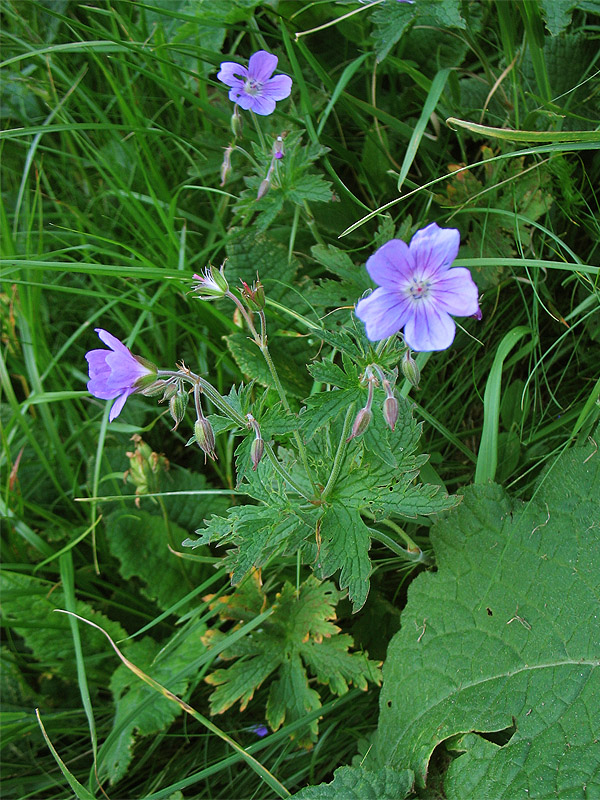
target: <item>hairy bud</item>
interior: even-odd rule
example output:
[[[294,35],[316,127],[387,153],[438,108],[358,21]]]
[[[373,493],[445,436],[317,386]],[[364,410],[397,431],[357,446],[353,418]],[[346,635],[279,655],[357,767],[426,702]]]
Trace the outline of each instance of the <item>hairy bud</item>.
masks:
[[[283,137],[281,135],[277,136],[277,137],[273,147],[273,154],[276,159],[282,159],[284,155],[284,144]]]
[[[174,394],[173,394],[169,401],[169,410],[175,424],[171,431],[175,431],[182,420],[184,419],[189,400],[189,396],[185,389],[181,388]]]
[[[258,190],[257,194],[256,199],[259,200],[266,195],[269,190],[271,186],[271,181],[268,179],[264,179],[261,183]]]
[[[351,433],[346,442],[348,442],[364,433],[367,429],[371,421],[373,415],[369,408],[366,407],[359,410],[352,427]]]
[[[223,187],[227,180],[229,174],[231,170],[231,155],[233,151],[233,147],[230,145],[224,150],[224,156],[220,172],[220,179],[221,177],[220,186]]]
[[[420,371],[416,362],[412,357],[410,350],[407,350],[405,355],[402,360],[401,365],[401,369],[404,376],[413,387],[418,387],[420,379]]]
[[[194,427],[194,437],[196,442],[205,454],[205,457],[209,456],[212,460],[216,460],[214,432],[210,423],[205,417],[201,417],[196,420]]]
[[[251,448],[251,460],[253,466],[252,468],[255,472],[263,456],[264,452],[264,440],[260,437],[254,438]]]
[[[243,121],[241,115],[240,115],[238,106],[236,105],[230,121],[231,127],[234,137],[241,137],[243,129]]]

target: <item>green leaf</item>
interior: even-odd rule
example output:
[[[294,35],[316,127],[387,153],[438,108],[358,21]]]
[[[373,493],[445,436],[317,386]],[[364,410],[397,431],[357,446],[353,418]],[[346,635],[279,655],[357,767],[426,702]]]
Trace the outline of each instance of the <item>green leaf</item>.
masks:
[[[225,270],[227,279],[231,287],[239,285],[239,281],[243,280],[250,284],[256,277],[257,269],[266,294],[272,300],[280,301],[293,281],[299,266],[298,260],[289,254],[287,248],[269,234],[259,233],[255,230],[249,231],[231,229],[226,248],[228,259]]]
[[[368,594],[371,565],[368,553],[370,546],[370,537],[368,529],[357,510],[340,503],[333,503],[321,518],[320,536],[321,540],[316,571],[321,578],[327,578],[340,569],[339,583],[341,588],[348,588],[349,599],[353,602],[353,612],[358,611],[364,604]]]
[[[269,691],[266,712],[267,722],[275,731],[285,723],[295,722],[321,706],[320,694],[309,682],[309,673],[315,676],[317,684],[326,684],[334,694],[343,695],[348,691],[349,683],[366,690],[368,682],[380,683],[380,667],[363,653],[349,653],[354,641],[347,635],[339,636],[339,629],[332,621],[335,617],[335,605],[342,596],[330,582],[320,582],[311,575],[298,589],[286,582],[274,603],[272,613],[253,634],[223,649],[220,654],[222,659],[241,658],[226,669],[219,669],[206,678],[207,682],[217,688],[210,697],[211,713],[221,713],[239,700],[242,711],[266,678],[276,671]],[[259,574],[256,570],[232,596],[219,599],[226,604],[219,612],[223,620],[239,620],[235,631],[248,619],[267,606],[267,598],[260,587]],[[318,723],[316,719],[294,735],[301,745],[309,745],[317,739]],[[226,635],[214,629],[205,636],[204,642],[210,647],[222,643]]]
[[[144,583],[143,594],[158,605],[163,610],[172,606],[206,578],[206,566],[196,563],[186,562],[169,552],[168,545],[178,548],[189,533],[174,523],[142,510],[134,509],[120,509],[105,517],[106,535],[111,553],[118,558],[121,564],[120,572],[123,578],[128,580],[135,576]],[[183,614],[187,607],[180,610]]]
[[[332,196],[331,189],[331,184],[320,175],[310,174],[304,174],[297,178],[288,190],[287,195],[294,203],[301,204],[306,201],[309,202],[329,202]]]
[[[307,674],[300,657],[297,653],[291,653],[281,664],[278,674],[278,678],[271,685],[266,710],[266,719],[272,730],[278,730],[284,722],[293,723],[321,706],[320,694],[314,689],[310,688]],[[316,741],[318,732],[318,720],[314,718],[309,725],[309,732],[293,736],[300,745],[309,746]]]
[[[307,787],[292,796],[296,800],[403,800],[411,793],[414,780],[414,776],[411,770],[395,770],[387,766],[375,771],[368,771],[362,767],[355,767],[343,766],[334,771],[334,778],[331,783]]]
[[[286,336],[271,336],[269,340],[269,349],[285,391],[299,398],[304,397],[310,391],[311,383],[306,371],[306,364],[310,356],[305,339]],[[265,359],[256,344],[244,334],[238,333],[225,337],[229,349],[240,369],[248,378],[253,379],[263,386],[272,386],[273,380]]]
[[[381,62],[386,57],[393,46],[397,43],[416,17],[417,13],[415,6],[404,3],[385,3],[378,6],[371,16],[374,27],[373,36],[376,48],[377,61]]]
[[[101,773],[108,776],[112,785],[125,774],[132,757],[131,751],[136,735],[145,736],[165,730],[181,712],[181,707],[159,694],[150,686],[143,682],[122,663],[114,672],[110,684],[116,709],[112,730],[99,755]],[[169,641],[159,643],[148,637],[129,644],[124,651],[127,658],[177,695],[184,694],[189,684],[189,677],[182,677],[186,667],[197,657],[203,648],[201,636],[205,629],[196,628],[183,636],[179,632]]]
[[[53,613],[57,609],[66,609],[66,603],[63,590],[46,581],[15,573],[4,571],[0,578],[0,589],[2,597],[4,624],[24,639],[25,643],[33,652],[34,656],[58,677],[69,680],[75,680],[77,676],[74,646],[68,618],[65,614]],[[106,641],[101,633],[86,625],[80,625],[80,634],[82,649],[88,659],[86,666],[88,680],[96,689],[106,681],[106,660],[111,660],[111,654],[106,651]],[[124,638],[127,634],[120,624],[111,620],[82,601],[77,601],[74,609],[77,614],[98,624],[116,640]]]
[[[450,765],[445,782],[445,795],[450,799],[578,797],[599,790],[597,741],[600,735],[600,649],[600,626],[598,620],[600,529],[600,457],[594,445],[566,451],[543,476],[533,499],[527,503],[511,500],[498,485],[468,487],[463,504],[432,529],[431,538],[437,557],[438,572],[421,574],[411,585],[401,627],[391,643],[385,667],[378,734],[371,764],[412,768],[423,786],[432,752],[437,745],[467,731],[502,732],[506,742],[500,746],[482,740],[477,733],[452,744],[464,753]]]
[[[568,26],[571,20],[572,11],[578,4],[577,0],[540,0],[540,3],[546,26],[552,37],[556,36],[565,30]]]
[[[340,280],[323,279],[308,289],[308,298],[312,305],[326,307],[340,307],[346,305],[352,306],[373,284],[364,266],[355,265],[347,253],[331,245],[316,245],[311,248],[312,257],[330,272],[337,276]]]

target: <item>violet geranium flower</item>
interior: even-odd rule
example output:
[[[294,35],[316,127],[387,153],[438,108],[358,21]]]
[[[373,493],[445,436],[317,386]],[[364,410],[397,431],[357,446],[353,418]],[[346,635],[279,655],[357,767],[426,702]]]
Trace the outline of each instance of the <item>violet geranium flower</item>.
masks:
[[[245,110],[249,109],[260,115],[270,115],[275,109],[276,101],[283,100],[291,94],[292,79],[288,76],[282,75],[271,77],[278,63],[278,57],[263,50],[259,50],[250,57],[248,67],[232,62],[222,62],[216,78],[230,87],[229,99]]]
[[[458,253],[460,238],[459,230],[439,227],[435,222],[414,234],[409,245],[398,239],[391,240],[378,249],[367,261],[366,266],[370,276],[380,287],[356,305],[356,316],[365,323],[368,338],[373,341],[384,339],[404,329],[404,338],[409,348],[415,351],[435,351],[447,349],[451,345],[455,335],[455,323],[450,315],[481,317],[478,301],[478,290],[467,268],[450,268]]]
[[[102,342],[112,349],[108,350],[98,349],[89,351],[86,356],[89,366],[89,374],[90,378],[87,387],[91,394],[100,399],[111,399],[118,398],[112,407],[109,416],[110,423],[119,415],[127,399],[130,395],[143,389],[155,380],[157,370],[155,365],[139,356],[134,355],[120,340],[105,330],[97,328],[96,331]]]

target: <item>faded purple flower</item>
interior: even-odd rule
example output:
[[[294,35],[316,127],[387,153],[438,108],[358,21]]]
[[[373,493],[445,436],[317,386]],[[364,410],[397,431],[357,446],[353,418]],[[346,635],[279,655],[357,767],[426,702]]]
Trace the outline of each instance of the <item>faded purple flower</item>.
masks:
[[[358,302],[355,315],[365,323],[368,338],[373,341],[384,339],[404,329],[404,338],[409,348],[416,351],[434,351],[447,349],[455,337],[455,324],[451,316],[481,316],[478,303],[478,290],[467,268],[450,268],[458,252],[460,240],[459,230],[442,228],[433,223],[414,234],[409,246],[402,240],[391,240],[378,249],[368,260],[366,266],[370,276],[380,286],[373,293]]]
[[[128,397],[132,394],[141,390],[156,378],[156,367],[148,361],[138,356],[133,355],[129,349],[118,339],[105,330],[98,328],[96,331],[102,342],[112,349],[108,350],[98,349],[90,351],[85,355],[89,365],[89,380],[87,387],[91,394],[100,399],[111,399],[118,398],[112,407],[109,416],[110,423],[119,415]]]
[[[275,109],[276,101],[283,100],[291,94],[292,80],[289,76],[281,75],[271,77],[278,63],[278,57],[263,50],[259,50],[251,56],[247,68],[235,62],[222,62],[216,78],[230,87],[229,99],[245,110],[249,109],[260,115],[270,115]]]
[[[248,730],[255,733],[258,737],[262,738],[268,734],[268,728],[264,725],[257,724],[249,727]]]

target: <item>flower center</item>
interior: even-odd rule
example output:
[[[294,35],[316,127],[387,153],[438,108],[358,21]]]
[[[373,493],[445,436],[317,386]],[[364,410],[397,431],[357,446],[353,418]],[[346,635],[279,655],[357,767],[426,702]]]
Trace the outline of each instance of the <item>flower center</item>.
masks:
[[[422,300],[429,296],[431,292],[431,282],[426,280],[419,280],[415,278],[412,278],[409,283],[406,291],[413,300]]]
[[[247,95],[254,96],[258,95],[262,89],[262,84],[259,82],[249,77],[245,82],[244,86],[244,90]]]

